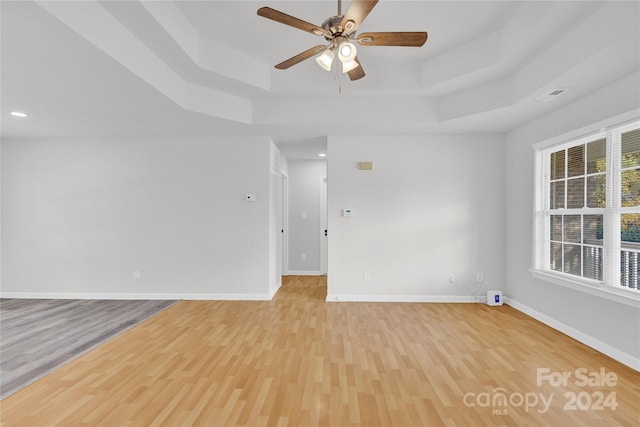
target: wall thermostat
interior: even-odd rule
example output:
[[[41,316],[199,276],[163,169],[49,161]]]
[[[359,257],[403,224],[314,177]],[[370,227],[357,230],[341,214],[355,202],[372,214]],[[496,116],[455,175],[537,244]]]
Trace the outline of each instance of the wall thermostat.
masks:
[[[353,215],[353,213],[352,209],[348,208],[346,208],[342,210],[342,216],[345,217],[349,217]]]

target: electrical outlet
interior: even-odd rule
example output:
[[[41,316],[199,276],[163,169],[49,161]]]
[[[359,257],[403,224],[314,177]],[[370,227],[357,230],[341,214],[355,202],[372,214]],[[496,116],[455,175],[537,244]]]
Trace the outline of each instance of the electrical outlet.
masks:
[[[301,254],[301,259],[302,261],[306,261],[306,254],[302,253],[304,254]]]
[[[366,281],[370,281],[371,279],[371,273],[369,272],[363,272],[363,280]]]
[[[449,283],[454,283],[455,281],[455,277],[454,273],[449,273]]]
[[[483,273],[478,272],[476,276],[476,280],[478,283],[482,283],[484,280]]]
[[[141,280],[141,272],[138,270],[134,270],[133,273],[133,279],[136,280]]]

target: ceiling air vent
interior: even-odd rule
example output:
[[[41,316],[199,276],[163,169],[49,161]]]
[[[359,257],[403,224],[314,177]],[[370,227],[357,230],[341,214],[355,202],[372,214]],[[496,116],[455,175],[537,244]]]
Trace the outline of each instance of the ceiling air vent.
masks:
[[[568,88],[555,88],[541,95],[536,98],[537,101],[547,102],[551,101],[555,99],[567,91],[568,91]]]

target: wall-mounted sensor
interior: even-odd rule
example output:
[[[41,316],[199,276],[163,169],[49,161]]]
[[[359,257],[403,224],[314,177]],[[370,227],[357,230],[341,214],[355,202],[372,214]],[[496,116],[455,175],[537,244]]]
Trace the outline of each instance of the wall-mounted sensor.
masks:
[[[499,291],[489,290],[491,291],[487,291],[487,305],[492,306],[499,306],[503,305],[503,300],[502,293],[503,292]]]
[[[352,209],[348,208],[346,208],[342,210],[342,216],[345,217],[349,217],[353,215],[353,213]]]

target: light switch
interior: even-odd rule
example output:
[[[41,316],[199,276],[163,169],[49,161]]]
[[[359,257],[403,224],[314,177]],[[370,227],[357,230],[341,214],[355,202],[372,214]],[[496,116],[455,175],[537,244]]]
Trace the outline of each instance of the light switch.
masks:
[[[350,217],[354,214],[353,213],[352,209],[348,208],[346,208],[342,210],[342,216],[345,217]]]
[[[254,194],[246,194],[245,196],[245,200],[248,202],[255,202],[256,200],[256,195]]]

